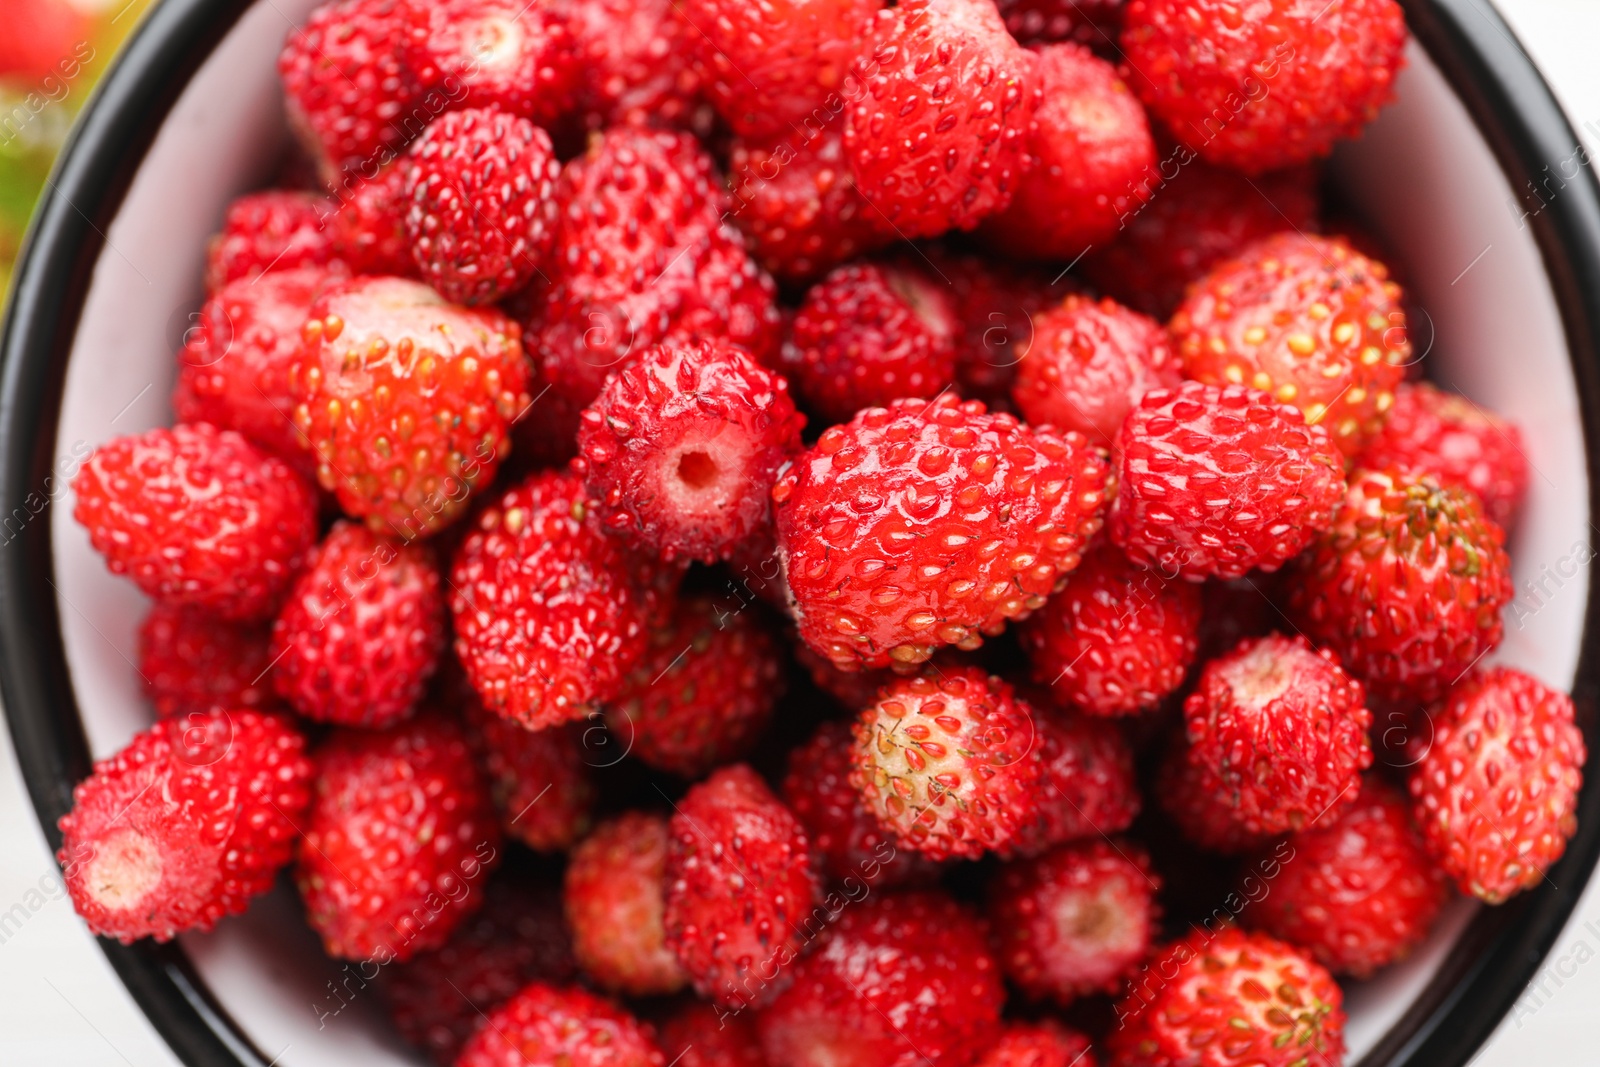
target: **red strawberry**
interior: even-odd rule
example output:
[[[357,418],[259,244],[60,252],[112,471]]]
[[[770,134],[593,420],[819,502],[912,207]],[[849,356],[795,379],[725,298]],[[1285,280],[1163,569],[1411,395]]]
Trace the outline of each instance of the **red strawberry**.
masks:
[[[1000,851],[1003,856],[1033,856],[1064,842],[1116,833],[1126,829],[1140,812],[1141,799],[1134,773],[1133,751],[1118,725],[1039,706],[1034,709],[1035,746],[1041,758],[1041,779],[1035,820],[1022,826]]]
[[[483,1025],[483,1012],[492,1012],[531,981],[566,982],[575,978],[576,969],[562,911],[559,889],[502,875],[489,880],[482,909],[462,923],[443,947],[421,953],[384,971],[380,988],[395,1026],[407,1041],[430,1054],[442,1067],[450,1067],[469,1038]]]
[[[408,242],[422,278],[451,302],[485,305],[525,286],[538,274],[552,247],[557,216],[554,188],[560,169],[548,134],[526,119],[491,107],[449,112],[434,120],[408,150],[404,162],[405,227]],[[448,4],[428,6],[436,13],[448,9]]]
[[[1159,388],[1176,388],[1182,379],[1166,330],[1154,320],[1106,299],[1098,301],[1070,294],[1062,304],[1033,318],[1031,338],[1023,349],[1012,396],[1024,418],[1034,425],[1047,423],[1061,430],[1075,430],[1109,447],[1130,411],[1147,392]]]
[[[570,25],[580,52],[580,107],[585,127],[592,131],[618,125],[659,125],[689,129],[710,125],[702,119],[699,76],[693,69],[695,31],[686,24],[675,0],[587,0],[569,5]]]
[[[1217,771],[1210,766],[1190,759],[1188,746],[1174,743],[1163,762],[1157,777],[1162,786],[1156,793],[1163,809],[1185,839],[1204,850],[1225,855],[1239,855],[1260,849],[1271,842],[1270,835],[1250,831],[1237,817],[1235,808],[1217,803],[1217,798],[1224,795],[1226,790]]]
[[[607,1001],[575,987],[560,988],[535,981],[490,1014],[456,1059],[456,1067],[523,1067],[553,1065],[564,1067],[665,1067],[666,1061],[652,1039],[650,1030],[626,1012]]]
[[[1187,381],[1175,389],[1158,389],[1146,394],[1133,409],[1119,434],[1119,491],[1110,515],[1111,538],[1134,563],[1155,568],[1163,578],[1238,577],[1253,569],[1275,571],[1329,527],[1345,489],[1343,460],[1325,429],[1306,425],[1298,410],[1244,386],[1215,386]]]
[[[593,982],[615,993],[637,996],[668,995],[686,986],[688,978],[666,940],[664,917],[669,830],[666,817],[631,811],[602,824],[573,850],[565,875],[565,909],[579,966]]]
[[[337,204],[321,195],[297,191],[271,190],[242,196],[229,206],[220,231],[211,238],[207,250],[206,286],[209,294],[216,294],[235,281],[251,281],[266,273],[314,268],[344,270],[334,255],[332,217]]]
[[[288,381],[290,365],[301,347],[301,332],[312,305],[330,278],[323,269],[280,270],[257,278],[237,280],[207,299],[178,355],[178,379],[171,402],[177,422],[205,422],[237,432],[311,476],[316,467],[307,442],[294,426]]]
[[[1121,10],[1126,0],[998,0],[997,4],[1009,30],[1018,41],[1025,44],[1046,43],[1069,40],[1101,49],[1113,48],[1121,23]]]
[[[143,936],[165,942],[184,930],[209,930],[221,916],[243,913],[251,898],[267,891],[291,856],[296,826],[310,798],[311,763],[304,754],[305,741],[286,718],[252,711],[216,709],[160,720],[113,756],[95,764],[92,774],[73,789],[73,810],[61,818],[62,845],[57,855],[73,905],[95,934],[128,943]]]
[[[1518,428],[1467,399],[1423,382],[1396,386],[1394,403],[1381,430],[1357,458],[1357,465],[1369,469],[1399,468],[1424,472],[1442,483],[1472,490],[1483,503],[1485,514],[1504,529],[1511,528],[1529,481],[1529,467]]]
[[[446,303],[428,286],[395,278],[365,277],[334,284],[317,300],[305,329],[305,349],[290,366],[289,385],[296,424],[317,457],[319,482],[337,495],[343,510],[379,530],[407,540],[434,532],[462,513],[472,492],[489,483],[509,448],[509,427],[529,406],[528,367],[515,325],[498,311],[463,309]]]
[[[639,581],[639,565],[593,522],[582,484],[575,475],[550,472],[531,476],[484,509],[456,554],[451,577],[456,653],[487,708],[535,730],[584,717],[619,693],[626,672],[645,654],[648,622],[661,608],[656,589]]]
[[[842,910],[821,948],[795,965],[793,986],[756,1019],[762,1045],[771,1067],[949,1067],[969,1063],[998,1038],[1000,1009],[1004,998],[998,964],[990,948],[984,923],[940,892],[875,894]]]
[[[1360,789],[1360,775],[1373,761],[1367,735],[1372,719],[1361,683],[1345,673],[1331,650],[1313,648],[1305,638],[1276,635],[1245,641],[1228,654],[1207,664],[1184,707],[1190,761],[1211,769],[1223,788],[1212,802],[1231,809],[1233,817],[1252,832],[1271,834],[1310,828],[1352,804]]]
[[[410,714],[436,667],[444,642],[444,603],[437,565],[426,547],[379,536],[355,523],[337,523],[307,562],[273,628],[274,688],[298,713],[319,721],[382,728]]]
[[[924,663],[943,644],[972,649],[1013,619],[1039,608],[1062,576],[1078,565],[1084,545],[1101,528],[1103,504],[1113,490],[1105,461],[1081,436],[1028,429],[1008,415],[988,414],[982,404],[943,396],[931,402],[905,400],[859,413],[849,424],[828,429],[773,489],[781,555],[801,638],[843,669]]]
[[[1344,1055],[1342,992],[1326,971],[1299,951],[1275,939],[1227,924],[1214,932],[1200,927],[1160,951],[1133,982],[1130,992],[1115,1006],[1119,1024],[1111,1030],[1108,1050],[1112,1063],[1156,1067],[1295,1067],[1306,1064],[1340,1064]]]
[[[589,488],[600,501],[600,522],[636,547],[671,561],[683,556],[708,563],[727,558],[740,543],[770,536],[770,491],[779,469],[799,448],[803,419],[796,411],[785,379],[755,364],[741,348],[704,341],[695,346],[651,346],[610,376],[599,397],[583,413],[578,445],[587,466]]]
[[[90,36],[95,30],[94,15],[67,0],[44,0],[40,2],[16,5],[7,9],[7,32],[0,44],[0,79],[11,83],[40,84],[41,92],[59,93],[50,78],[74,77],[95,56]],[[8,128],[8,142],[20,128]]]
[[[1033,860],[1005,865],[989,888],[988,916],[999,938],[998,956],[1005,974],[1031,999],[1050,999],[1062,1005],[1096,992],[1117,994],[1147,955],[1159,925],[1158,882],[1142,849],[1130,842],[1099,838],[1059,847]]]
[[[1410,953],[1426,936],[1448,897],[1447,879],[1427,854],[1420,836],[1412,824],[1408,804],[1393,788],[1375,777],[1364,782],[1356,802],[1336,819],[1324,821],[1290,837],[1276,852],[1262,856],[1254,866],[1269,888],[1242,913],[1245,921],[1310,951],[1319,962],[1335,971],[1363,978]]]
[[[694,788],[678,804],[670,825],[671,841],[666,870],[665,921],[668,941],[699,994],[730,1008],[764,1007],[787,982],[789,965],[803,948],[802,938],[815,935],[813,907],[818,887],[809,866],[809,845],[801,824],[748,765],[727,766]]]
[[[1122,49],[1133,74],[1130,80],[1156,118],[1206,160],[1252,175],[1327,155],[1337,139],[1353,137],[1393,98],[1393,82],[1401,66],[1407,33],[1401,7],[1392,0],[1360,0],[1321,10],[1284,0],[1272,0],[1245,18],[1224,0],[1129,0],[1123,11]]]
[[[481,905],[485,879],[500,858],[500,830],[460,726],[439,713],[426,713],[384,730],[338,729],[317,752],[315,792],[298,852],[296,879],[309,921],[330,957],[395,962],[446,944],[454,930]]]
[[[1092,1044],[1087,1037],[1050,1019],[1035,1023],[1010,1023],[990,1050],[975,1063],[974,1067],[1097,1067],[1098,1062],[1092,1052]]]
[[[700,1001],[689,1001],[661,1024],[658,1043],[669,1062],[677,1067],[769,1067],[760,1047],[754,1019],[747,1013],[737,1013]]]
[[[1575,724],[1571,698],[1512,668],[1496,667],[1476,671],[1452,687],[1442,708],[1435,713],[1433,744],[1412,771],[1409,783],[1417,821],[1430,852],[1463,891],[1495,904],[1539,883],[1562,854],[1576,827],[1575,811],[1586,753],[1584,739]]]
[[[216,709],[261,709],[273,704],[272,687],[267,677],[272,665],[270,627],[263,623],[238,623],[220,619],[200,609],[179,605],[156,603],[140,625],[138,640],[138,671],[159,715],[163,718]]]
[[[625,678],[621,692],[606,705],[606,724],[628,753],[648,766],[687,778],[697,778],[720,765],[746,756],[765,728],[784,689],[784,661],[779,643],[755,611],[741,610],[740,601],[721,602],[703,594],[681,600],[672,616],[651,628],[648,650]]]
[[[284,462],[261,451],[237,434],[200,423],[118,438],[96,449],[72,482],[77,501],[73,513],[113,573],[127,576],[153,598],[201,608],[229,619],[260,619],[270,616],[315,538],[316,498],[311,486]]]
[[[1037,113],[1037,127],[1028,146],[1033,161],[1017,183],[1010,205],[984,222],[982,235],[986,243],[1004,253],[1045,260],[1074,261],[1094,246],[1113,238],[1130,212],[1136,210],[1148,174],[1156,167],[1157,150],[1142,106],[1111,64],[1077,43],[1047,45],[1037,51],[1043,101]]]
[[[1008,408],[1018,367],[1035,335],[1037,314],[1057,305],[1076,285],[1068,278],[1053,284],[1050,275],[979,256],[933,247],[925,251],[947,291],[959,325],[956,340],[956,376],[961,396],[984,401],[992,410]]]
[[[441,95],[455,108],[491,108],[547,126],[566,116],[574,104],[580,77],[580,54],[562,5],[550,3],[521,3],[514,0],[431,0],[413,6],[404,57],[420,84]]]
[[[838,268],[809,290],[794,320],[786,359],[806,404],[828,422],[845,422],[863,408],[885,405],[902,397],[934,397],[953,383],[955,366],[955,339],[958,327],[952,306],[939,284],[919,270],[908,266],[853,264]]]
[[[970,229],[983,218],[1006,207],[1027,164],[1027,146],[1040,96],[1036,57],[1020,48],[1008,33],[991,0],[910,0],[879,13],[859,62],[867,93],[848,108],[844,142],[858,186],[900,238],[930,237],[951,229]]]
[[[937,868],[930,860],[913,850],[897,848],[890,835],[881,827],[850,780],[855,751],[852,730],[841,722],[824,722],[807,742],[790,751],[787,772],[782,784],[782,796],[805,829],[823,873],[846,886],[865,884],[884,889],[930,880]]]
[[[936,859],[973,858],[1005,844],[1035,817],[1041,796],[1041,761],[1032,709],[1016,697],[1010,686],[975,667],[904,678],[884,688],[876,705],[863,710],[855,725],[855,766],[851,780],[871,812],[900,845]]]
[[[1392,471],[1353,473],[1346,498],[1335,514],[1334,524],[1297,562],[1288,582],[1288,612],[1307,637],[1334,650],[1346,667],[1382,699],[1431,702],[1503,638],[1500,609],[1514,594],[1502,530],[1483,515],[1478,499],[1466,490],[1445,488],[1426,476]]]
[[[1132,565],[1115,546],[1103,544],[1091,552],[1043,608],[1021,624],[1018,633],[1035,682],[1046,687],[1060,706],[1103,716],[1129,715],[1155,706],[1180,685],[1197,652],[1202,600],[1198,586]]]
[[[338,203],[337,214],[332,221],[333,252],[353,273],[398,276],[414,276],[417,270],[406,231],[407,198],[405,188],[406,166],[399,159],[369,177],[348,174],[337,189]]]
[[[1308,424],[1323,425],[1346,456],[1355,455],[1380,427],[1412,355],[1399,291],[1383,265],[1360,255],[1341,240],[1285,233],[1259,240],[1217,266],[1195,284],[1169,324],[1187,376],[1213,385],[1240,384],[1264,391],[1302,411]]]
[[[474,694],[466,698],[466,725],[506,834],[539,852],[563,852],[573,847],[589,830],[598,790],[586,758],[585,730],[580,724],[563,724],[530,731],[519,723],[481,709]]]

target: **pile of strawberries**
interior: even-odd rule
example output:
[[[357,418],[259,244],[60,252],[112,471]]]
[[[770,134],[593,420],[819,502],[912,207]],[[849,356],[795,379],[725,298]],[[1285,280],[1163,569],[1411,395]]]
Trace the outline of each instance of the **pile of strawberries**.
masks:
[[[1417,946],[1455,889],[1494,904],[1539,883],[1571,838],[1584,749],[1569,697],[1519,670],[1487,665],[1512,588],[1505,540],[1529,479],[1515,427],[1418,379],[1402,295],[1374,242],[1320,205],[1317,161],[1390,99],[1406,30],[1393,0],[1094,0],[335,0],[290,35],[279,63],[299,144],[281,188],[240,198],[208,250],[208,302],[178,358],[177,425],[105,443],[76,477],[76,516],[107,563],[153,598],[138,664],[161,718],[78,787],[60,853],[75,906],[99,935],[164,940],[241,911],[288,866],[326,951],[381,987],[406,1037],[458,1067],[1088,1067],[1335,1066],[1344,1056],[1341,974],[1363,979]]]

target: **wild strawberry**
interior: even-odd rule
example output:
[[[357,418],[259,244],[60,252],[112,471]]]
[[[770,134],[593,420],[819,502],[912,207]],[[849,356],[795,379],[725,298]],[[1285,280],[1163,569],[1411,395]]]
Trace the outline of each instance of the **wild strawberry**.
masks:
[[[553,243],[558,210],[553,191],[560,169],[548,134],[528,120],[492,107],[448,112],[433,121],[408,150],[403,163],[407,240],[422,278],[450,301],[463,304],[488,304],[524,286],[537,275]],[[450,5],[428,6],[437,13]]]
[[[1407,33],[1401,7],[1392,0],[1359,0],[1322,12],[1284,0],[1273,0],[1246,19],[1222,0],[1130,0],[1123,10],[1122,50],[1133,74],[1130,80],[1156,118],[1206,160],[1252,175],[1328,155],[1337,139],[1353,137],[1393,98],[1393,82],[1401,66]],[[1349,62],[1352,55],[1365,57],[1359,65]]]
[[[344,270],[333,254],[333,229],[329,222],[337,206],[333,202],[319,195],[300,191],[272,190],[242,196],[229,206],[220,231],[211,238],[207,248],[206,282],[208,294],[216,294],[233,282],[251,280],[271,272],[314,268]]]
[[[523,4],[509,0],[433,0],[414,6],[404,56],[420,84],[443,94],[453,107],[476,109],[492,108],[546,127],[567,115],[574,103],[580,78],[580,54],[562,5],[546,3]]]
[[[1126,0],[998,0],[997,5],[1011,34],[1022,44],[1049,43],[1070,40],[1101,49],[1114,46],[1121,24],[1121,10]]]
[[[1434,743],[1412,771],[1409,784],[1418,823],[1429,851],[1462,890],[1494,905],[1538,883],[1563,853],[1576,828],[1575,810],[1586,751],[1570,697],[1511,667],[1479,669],[1451,688],[1442,708],[1433,715]]]
[[[642,812],[629,812],[601,824],[573,850],[565,875],[565,909],[579,966],[592,981],[612,992],[635,997],[675,993],[687,984],[688,978],[666,940],[664,922],[665,878],[669,841],[667,818]]]
[[[999,938],[998,956],[1006,976],[1032,999],[1049,999],[1063,1005],[1095,992],[1117,994],[1147,955],[1159,925],[1158,882],[1143,851],[1130,842],[1099,838],[1059,847],[1035,859],[1005,865],[989,888],[988,916]]]
[[[1484,505],[1485,514],[1504,529],[1510,529],[1528,485],[1529,469],[1519,428],[1465,398],[1423,382],[1399,384],[1387,421],[1357,458],[1357,465],[1369,469],[1399,468],[1424,472],[1442,483],[1472,490]]]
[[[648,622],[659,609],[656,589],[638,580],[637,565],[617,541],[604,535],[593,520],[581,482],[575,475],[550,472],[531,476],[484,509],[456,554],[451,578],[457,654],[485,706],[534,730],[582,718],[620,691],[624,675],[645,653]]]
[[[1354,456],[1380,427],[1412,355],[1398,290],[1383,265],[1358,254],[1341,240],[1285,233],[1259,240],[1217,266],[1195,284],[1169,324],[1186,376],[1214,385],[1243,384],[1300,409],[1309,425],[1323,425],[1346,456]]]
[[[809,843],[799,822],[749,766],[741,764],[723,768],[694,788],[678,803],[670,825],[671,842],[666,869],[666,938],[700,995],[732,1009],[768,1006],[787,980],[786,967],[803,948],[802,938],[816,926],[812,910],[818,887],[809,865]]]
[[[338,200],[337,213],[331,221],[334,254],[354,274],[384,275],[408,277],[417,273],[406,230],[407,199],[405,189],[406,165],[397,159],[370,177],[349,174],[343,178],[336,192]]]
[[[832,119],[835,108],[844,104],[838,92],[857,58],[863,36],[880,4],[875,0],[794,0],[773,4],[749,4],[734,0],[684,0],[678,8],[694,32],[688,35],[706,96],[736,134],[748,137],[784,135],[810,124]]]
[[[648,650],[625,678],[621,692],[606,705],[606,724],[630,755],[651,767],[691,779],[746,755],[767,725],[784,687],[784,661],[780,646],[756,610],[741,610],[737,601],[722,604],[715,598],[703,595],[682,599],[673,615],[650,629]]]
[[[566,983],[577,976],[569,936],[563,916],[558,888],[501,873],[487,883],[482,909],[461,924],[442,948],[418,953],[409,960],[384,969],[380,989],[396,1028],[407,1041],[430,1054],[441,1067],[451,1067],[464,1044],[483,1023],[483,1012],[492,1012],[533,980]]]
[[[941,892],[875,894],[842,910],[820,949],[795,964],[793,986],[756,1020],[763,1048],[771,1067],[949,1067],[969,1063],[994,1042],[1000,1031],[999,1015],[1004,997],[999,966],[991,951],[984,923]]]
[[[1162,786],[1156,793],[1162,808],[1186,840],[1204,850],[1225,855],[1240,855],[1260,849],[1271,843],[1271,835],[1251,831],[1240,820],[1233,806],[1218,804],[1216,799],[1227,792],[1216,769],[1210,765],[1189,758],[1190,750],[1185,744],[1174,744],[1168,751],[1157,777]]]
[[[1332,525],[1297,562],[1288,582],[1288,614],[1309,639],[1335,650],[1344,665],[1382,699],[1428,702],[1436,699],[1503,638],[1500,610],[1514,593],[1502,530],[1483,515],[1480,501],[1466,490],[1442,487],[1428,476],[1392,471],[1356,471]]]
[[[954,382],[955,338],[958,327],[951,304],[939,285],[921,271],[908,266],[853,264],[836,269],[810,289],[794,319],[787,361],[806,404],[827,422],[845,422],[863,408],[886,405],[899,398],[935,396]]]
[[[866,805],[897,843],[935,859],[972,858],[1004,845],[1035,816],[1040,797],[1041,761],[1032,709],[1016,697],[1010,686],[971,667],[947,672],[930,672],[887,685],[875,705],[861,712],[855,726],[855,765],[851,779]]]
[[[323,269],[280,270],[260,277],[232,282],[208,298],[178,353],[178,380],[171,399],[177,422],[205,422],[237,432],[311,477],[316,465],[308,445],[293,423],[293,403],[288,386],[289,367],[301,346],[301,332],[312,305],[330,278]]]
[[[1327,819],[1290,837],[1279,854],[1265,855],[1257,866],[1270,889],[1241,913],[1246,922],[1310,951],[1317,960],[1334,971],[1362,978],[1408,954],[1427,934],[1447,899],[1447,879],[1427,854],[1421,838],[1411,821],[1408,805],[1398,792],[1378,778],[1365,780],[1355,803],[1336,819]]]
[[[1013,1022],[1008,1025],[992,1048],[975,1063],[974,1067],[1098,1067],[1092,1051],[1092,1044],[1086,1036],[1051,1019],[1046,1019],[1036,1023]]]
[[[1100,529],[1105,501],[1114,490],[1105,459],[1079,435],[1029,429],[1007,415],[989,414],[982,404],[943,396],[930,401],[904,400],[861,412],[849,424],[829,428],[774,487],[780,554],[802,640],[846,670],[923,663],[942,645],[974,648],[1006,623],[1042,606],[1062,576],[1078,565],[1085,543]]]
[[[485,879],[500,857],[500,831],[462,730],[455,722],[434,711],[383,730],[338,729],[323,743],[316,756],[315,792],[298,851],[296,879],[309,922],[331,957],[357,960],[398,961],[446,944],[454,930],[481,904]]]
[[[621,1008],[576,987],[559,988],[535,981],[493,1012],[463,1048],[455,1067],[519,1067],[549,1064],[564,1067],[664,1067],[666,1061],[652,1039],[650,1030]]]
[[[1156,953],[1133,982],[1129,993],[1115,1006],[1119,1025],[1112,1030],[1107,1050],[1112,1063],[1175,1065],[1290,1067],[1309,1062],[1341,1063],[1344,1057],[1344,1017],[1342,992],[1326,971],[1295,947],[1227,923],[1214,932],[1200,926]]]
[[[624,125],[639,126],[654,125],[690,129],[710,126],[701,98],[699,76],[693,65],[695,31],[685,22],[676,0],[584,0],[569,7],[570,26],[580,53],[579,104],[584,127],[591,131]]]
[[[1360,789],[1360,775],[1373,761],[1367,735],[1372,719],[1361,683],[1345,673],[1332,651],[1314,649],[1305,638],[1276,635],[1244,642],[1230,653],[1207,664],[1184,706],[1190,761],[1212,768],[1224,790],[1212,802],[1231,808],[1233,816],[1251,832],[1273,834],[1309,828],[1352,804]]]
[[[203,610],[180,605],[156,603],[140,625],[138,637],[138,671],[161,718],[220,709],[262,709],[273,703],[272,686],[267,676],[272,666],[270,627],[264,623],[241,623],[220,619]]]
[[[474,695],[467,698],[465,719],[470,740],[477,755],[505,833],[539,852],[566,852],[589,832],[598,790],[593,779],[580,724],[563,724],[534,730],[481,708]]]
[[[1117,833],[1126,829],[1140,812],[1141,799],[1134,773],[1133,754],[1130,743],[1116,724],[1036,706],[1034,710],[1035,746],[1041,758],[1041,779],[1035,819],[1021,826],[999,853],[1005,857],[1037,855],[1056,845],[1075,840]]]
[[[311,764],[304,754],[305,741],[286,718],[252,711],[216,709],[164,719],[135,737],[118,753],[95,764],[92,774],[73,789],[73,810],[61,818],[62,845],[57,855],[73,905],[95,934],[128,942],[144,936],[165,942],[184,930],[209,930],[221,916],[242,913],[251,898],[267,891],[291,856],[297,823],[310,799]]]
[[[929,880],[937,869],[931,860],[912,850],[897,848],[850,781],[855,750],[852,730],[843,722],[824,722],[806,743],[791,750],[782,789],[783,798],[804,827],[814,849],[822,872],[835,882],[862,883],[883,889]]]
[[[159,600],[198,607],[229,619],[260,619],[271,615],[315,538],[316,500],[311,486],[285,463],[253,446],[239,434],[200,423],[118,438],[96,449],[72,481],[76,502],[73,514],[113,573],[129,577],[147,594]]]
[[[900,238],[930,237],[951,229],[970,229],[984,217],[1007,207],[1027,162],[1027,146],[1040,96],[1036,57],[1016,45],[990,0],[916,0],[879,12],[860,61],[867,93],[848,109],[844,142],[858,186]]]
[[[444,644],[444,603],[437,565],[426,547],[379,536],[356,523],[338,523],[310,557],[273,626],[274,688],[298,712],[317,721],[383,728],[411,713],[435,669]]]
[[[993,410],[1007,410],[1011,400],[1011,388],[1020,361],[1033,340],[1038,314],[1058,304],[1072,287],[1068,278],[1054,285],[1050,275],[968,253],[956,253],[935,245],[924,252],[944,284],[958,323],[956,342],[956,378],[961,396],[982,401]]]
[[[1132,562],[1157,569],[1162,578],[1238,577],[1254,569],[1275,571],[1329,527],[1345,489],[1343,461],[1326,430],[1316,425],[1307,426],[1298,409],[1243,386],[1214,386],[1188,381],[1176,388],[1149,391],[1133,409],[1118,436],[1119,490],[1110,515],[1110,537]]]
[[[1012,395],[1021,414],[1031,425],[1049,424],[1060,430],[1075,430],[1109,447],[1130,411],[1146,393],[1158,388],[1174,389],[1183,380],[1166,330],[1152,319],[1106,299],[1096,301],[1074,293],[1059,305],[1032,318],[1032,335],[1023,348]]]
[[[40,83],[49,78],[61,78],[66,70],[82,70],[71,64],[87,62],[95,57],[90,40],[97,27],[92,13],[64,0],[49,0],[8,9],[7,35],[0,43],[0,77],[12,83]],[[55,92],[53,83],[46,82],[40,87],[48,92]],[[16,134],[14,127],[7,133]]]
[[[489,483],[509,448],[509,427],[529,406],[528,367],[515,325],[498,311],[465,309],[450,305],[424,284],[393,278],[367,277],[334,284],[316,301],[305,329],[305,347],[292,364],[289,377],[295,423],[317,457],[319,483],[337,496],[346,513],[365,520],[376,530],[409,539],[430,534],[457,518],[476,489]]]
[[[734,1013],[702,1001],[688,1001],[661,1024],[658,1043],[669,1062],[677,1067],[769,1067],[760,1047],[754,1019],[748,1013]]]
[[[1157,151],[1144,110],[1112,64],[1078,43],[1049,44],[1037,51],[1043,102],[1037,111],[1037,126],[1027,147],[1033,161],[1018,181],[1010,205],[983,222],[982,237],[987,244],[1005,253],[1044,260],[1072,261],[1116,234],[1124,218],[1137,207],[1142,184],[1157,163]]]
[[[598,499],[601,524],[637,548],[671,561],[681,556],[709,563],[728,558],[738,544],[759,537],[770,524],[770,492],[780,467],[799,449],[804,420],[796,411],[785,379],[757,365],[741,348],[704,341],[694,346],[652,346],[612,374],[597,399],[583,413],[578,445],[587,467],[589,488]]]

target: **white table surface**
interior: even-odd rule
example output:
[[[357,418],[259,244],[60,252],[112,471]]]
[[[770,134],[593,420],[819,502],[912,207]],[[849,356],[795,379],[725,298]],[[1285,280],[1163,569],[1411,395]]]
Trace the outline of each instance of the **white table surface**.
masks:
[[[9,1067],[182,1067],[145,1019],[70,907],[23,788],[8,733],[0,729],[0,1063]],[[1475,1067],[1594,1067],[1600,1040],[1600,878],[1591,883],[1571,923],[1525,995],[1474,1062]],[[1600,66],[1593,51],[1600,40],[1600,0],[1501,0],[1496,4],[1551,83],[1592,157],[1600,151]]]

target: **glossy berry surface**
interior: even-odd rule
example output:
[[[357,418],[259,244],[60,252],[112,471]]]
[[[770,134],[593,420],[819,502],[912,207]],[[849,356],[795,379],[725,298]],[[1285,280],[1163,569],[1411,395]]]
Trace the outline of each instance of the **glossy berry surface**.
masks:
[[[342,270],[333,253],[334,230],[329,221],[337,205],[323,197],[307,192],[271,190],[245,195],[229,205],[220,231],[212,237],[207,249],[206,284],[209,293],[217,293],[235,281],[252,281],[266,273],[313,268]]]
[[[1135,776],[1133,747],[1117,724],[1034,704],[1035,747],[1041,755],[1041,772],[1036,818],[1022,826],[999,851],[1003,857],[1032,856],[1065,842],[1117,833],[1130,827],[1142,808],[1142,798]]]
[[[519,3],[514,0],[432,0],[424,4],[409,4],[405,60],[421,84],[457,109],[495,109],[546,127],[564,118],[573,105],[581,76],[579,50],[564,5]]]
[[[167,717],[221,709],[264,709],[273,704],[271,626],[263,622],[240,623],[223,620],[203,610],[181,605],[156,603],[140,625],[138,637],[138,672],[159,716]]]
[[[601,824],[573,850],[565,875],[564,901],[576,958],[586,976],[605,990],[633,997],[672,994],[685,986],[689,979],[666,940],[664,920],[666,864],[671,839],[666,817],[640,812],[629,812]]]
[[[521,723],[484,710],[469,696],[465,719],[469,735],[505,833],[537,852],[561,853],[569,850],[591,830],[598,793],[592,771],[606,759],[589,748],[587,732],[594,727],[576,723],[556,725],[537,730],[526,729]]]
[[[457,1067],[523,1067],[528,1064],[567,1067],[664,1067],[666,1062],[645,1025],[621,1008],[576,986],[558,987],[534,981],[492,1013],[465,1046],[456,1062]]]

